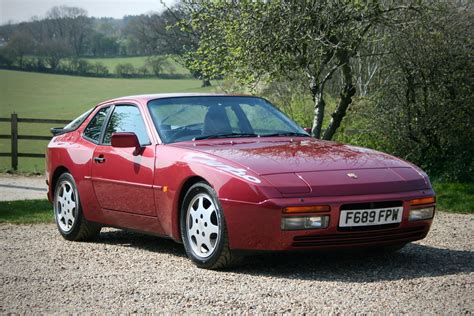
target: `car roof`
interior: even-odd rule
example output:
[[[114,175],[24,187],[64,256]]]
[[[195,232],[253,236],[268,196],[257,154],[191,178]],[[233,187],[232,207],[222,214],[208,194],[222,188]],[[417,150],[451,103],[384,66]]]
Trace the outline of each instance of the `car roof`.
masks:
[[[97,105],[100,105],[105,103],[125,101],[128,100],[133,100],[138,101],[144,104],[151,100],[165,98],[187,97],[210,96],[242,96],[255,97],[255,96],[243,94],[235,94],[213,93],[160,93],[156,94],[147,94],[137,95],[125,96],[117,98],[107,100]]]

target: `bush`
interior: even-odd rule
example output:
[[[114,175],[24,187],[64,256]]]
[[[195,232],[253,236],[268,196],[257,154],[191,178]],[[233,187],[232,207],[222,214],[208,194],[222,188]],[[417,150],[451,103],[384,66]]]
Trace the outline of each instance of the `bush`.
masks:
[[[143,76],[145,76],[149,74],[149,70],[147,66],[146,65],[142,65],[144,66],[139,67],[136,69],[137,73],[138,73]]]
[[[93,65],[86,60],[82,59],[72,59],[69,64],[69,71],[75,74],[80,75],[84,75],[91,74],[93,71]]]
[[[147,60],[146,66],[148,66],[151,70],[154,75],[158,77],[168,68],[171,66],[167,56],[155,56],[153,57],[149,57]]]
[[[15,57],[12,51],[7,47],[4,47],[0,49],[0,65],[10,67],[14,64],[15,58]]]
[[[123,77],[133,77],[135,74],[135,70],[134,66],[130,63],[118,63],[115,68],[115,72],[118,76]]]
[[[96,75],[99,76],[106,76],[109,74],[109,70],[108,69],[103,63],[99,62],[96,62],[91,65],[92,72]]]

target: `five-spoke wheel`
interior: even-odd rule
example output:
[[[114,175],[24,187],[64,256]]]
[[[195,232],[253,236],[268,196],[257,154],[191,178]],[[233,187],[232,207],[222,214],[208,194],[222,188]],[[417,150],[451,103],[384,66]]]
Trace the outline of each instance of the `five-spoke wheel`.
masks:
[[[58,179],[55,187],[53,204],[55,220],[60,233],[65,239],[77,241],[93,240],[99,234],[101,227],[94,223],[88,221],[84,218],[75,181],[70,173],[63,173]]]
[[[215,205],[212,200],[212,197],[205,193],[199,193],[190,202],[187,210],[186,221],[188,232],[187,237],[192,249],[196,256],[203,258],[209,257],[215,250],[220,237],[220,230],[218,217],[219,215]]]
[[[215,192],[211,186],[204,182],[198,182],[189,188],[183,202],[181,210],[181,233],[186,252],[189,258],[198,266],[202,268],[215,269],[220,269],[228,266],[235,262],[236,256],[232,254],[229,248],[226,226],[222,208]]]
[[[58,184],[58,188],[55,193],[55,207],[54,205],[56,220],[61,230],[65,232],[69,232],[72,228],[74,224],[77,213],[77,209],[76,196],[72,185],[68,180],[64,180]]]

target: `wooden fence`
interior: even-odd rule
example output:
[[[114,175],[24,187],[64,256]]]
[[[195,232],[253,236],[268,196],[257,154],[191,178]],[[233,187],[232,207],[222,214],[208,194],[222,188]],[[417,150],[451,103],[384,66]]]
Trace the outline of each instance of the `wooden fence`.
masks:
[[[18,157],[45,158],[45,153],[22,153],[18,151],[18,140],[28,140],[49,141],[53,136],[22,135],[18,134],[18,123],[28,123],[55,124],[62,125],[68,124],[70,120],[47,119],[27,118],[19,118],[17,114],[13,113],[10,118],[4,118],[0,117],[0,123],[3,122],[10,123],[11,127],[11,134],[0,134],[0,139],[11,139],[11,152],[0,152],[0,157],[11,157],[11,168],[16,171],[18,167]]]

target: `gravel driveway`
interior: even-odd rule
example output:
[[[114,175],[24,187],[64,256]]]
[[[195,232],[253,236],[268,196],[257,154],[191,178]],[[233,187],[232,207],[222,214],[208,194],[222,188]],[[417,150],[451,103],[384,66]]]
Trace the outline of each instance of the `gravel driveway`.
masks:
[[[11,201],[15,200],[36,199],[47,199],[47,186],[45,182],[45,176],[25,176],[13,174],[0,173],[0,201]]]
[[[407,246],[400,253],[380,256],[370,256],[359,254],[278,254],[262,255],[249,258],[239,268],[225,272],[206,271],[194,267],[185,257],[182,246],[168,240],[111,229],[104,230],[99,241],[94,243],[74,243],[63,240],[52,224],[26,226],[0,225],[0,301],[0,313],[65,313],[167,312],[214,313],[228,312],[314,314],[361,312],[359,313],[455,313],[474,313],[474,249],[473,238],[474,216],[438,213],[433,228],[427,239]]]

